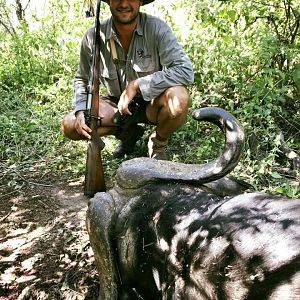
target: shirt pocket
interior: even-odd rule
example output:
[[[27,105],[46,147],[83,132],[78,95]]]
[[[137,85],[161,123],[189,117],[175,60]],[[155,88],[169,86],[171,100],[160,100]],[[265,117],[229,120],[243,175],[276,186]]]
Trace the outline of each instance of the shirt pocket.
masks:
[[[154,73],[156,68],[155,63],[151,57],[142,57],[133,62],[133,68],[136,73],[137,73],[137,77],[143,77],[151,74]]]
[[[119,85],[118,77],[117,73],[115,69],[107,69],[105,68],[101,70],[101,79],[102,83],[105,87],[107,89],[107,93],[112,96],[120,96],[121,93]]]

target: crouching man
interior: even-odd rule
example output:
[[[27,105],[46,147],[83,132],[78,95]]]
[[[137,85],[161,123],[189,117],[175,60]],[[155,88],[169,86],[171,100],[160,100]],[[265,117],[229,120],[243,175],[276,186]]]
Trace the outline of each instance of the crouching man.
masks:
[[[114,135],[120,142],[114,151],[114,157],[121,157],[132,152],[137,141],[143,136],[144,128],[139,123],[150,124],[154,127],[149,136],[148,145],[149,157],[160,159],[168,159],[166,151],[168,140],[172,133],[184,123],[188,112],[189,102],[189,94],[186,86],[193,82],[194,78],[191,62],[177,41],[169,26],[163,21],[153,16],[140,12],[140,7],[155,0],[104,0],[110,7],[111,17],[101,22],[100,33],[100,79],[107,91],[107,95],[100,95],[99,114],[101,121],[98,131],[99,136]],[[66,137],[76,140],[90,138],[91,130],[85,122],[84,113],[86,108],[87,86],[90,72],[93,42],[93,28],[90,28],[84,36],[81,45],[79,64],[74,83],[74,110],[65,116],[61,125],[61,130]],[[129,114],[134,122],[130,122],[130,126],[122,126],[122,123],[114,122],[116,113],[125,119]]]

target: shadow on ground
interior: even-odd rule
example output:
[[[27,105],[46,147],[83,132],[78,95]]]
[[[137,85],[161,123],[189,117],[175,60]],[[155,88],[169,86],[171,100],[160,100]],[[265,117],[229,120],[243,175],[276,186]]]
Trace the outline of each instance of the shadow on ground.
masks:
[[[99,287],[93,254],[85,227],[85,216],[88,200],[82,193],[83,178],[72,180],[50,176],[46,173],[41,176],[34,172],[29,176],[14,176],[14,179],[6,173],[2,176],[0,190],[0,300],[9,299],[97,299]]]

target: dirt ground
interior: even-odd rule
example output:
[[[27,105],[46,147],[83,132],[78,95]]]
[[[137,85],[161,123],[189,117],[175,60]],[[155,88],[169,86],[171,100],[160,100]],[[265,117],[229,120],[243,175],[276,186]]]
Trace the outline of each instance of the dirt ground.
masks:
[[[85,224],[85,217],[89,199],[83,195],[83,187],[84,177],[71,177],[66,172],[56,173],[51,172],[49,166],[39,167],[40,163],[18,166],[6,167],[0,162],[0,300],[45,299],[58,300],[62,299],[73,300],[97,300],[99,287],[96,267]],[[112,187],[113,182],[106,179],[106,185],[108,189]]]
[[[85,216],[88,203],[88,199],[83,194],[83,178],[70,179],[64,174],[54,176],[47,172],[41,173],[36,169],[31,167],[26,174],[19,174],[14,170],[10,172],[1,172],[0,201],[0,300],[12,299],[16,300],[27,299],[97,299],[99,285],[93,255],[85,225]]]

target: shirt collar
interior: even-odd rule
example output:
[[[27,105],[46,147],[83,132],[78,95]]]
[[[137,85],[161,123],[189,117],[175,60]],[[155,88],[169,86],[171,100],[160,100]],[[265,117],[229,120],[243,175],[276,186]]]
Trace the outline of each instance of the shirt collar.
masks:
[[[143,29],[145,21],[145,17],[144,15],[146,14],[142,13],[139,13],[139,18],[136,30],[137,34],[142,36],[143,34]]]

